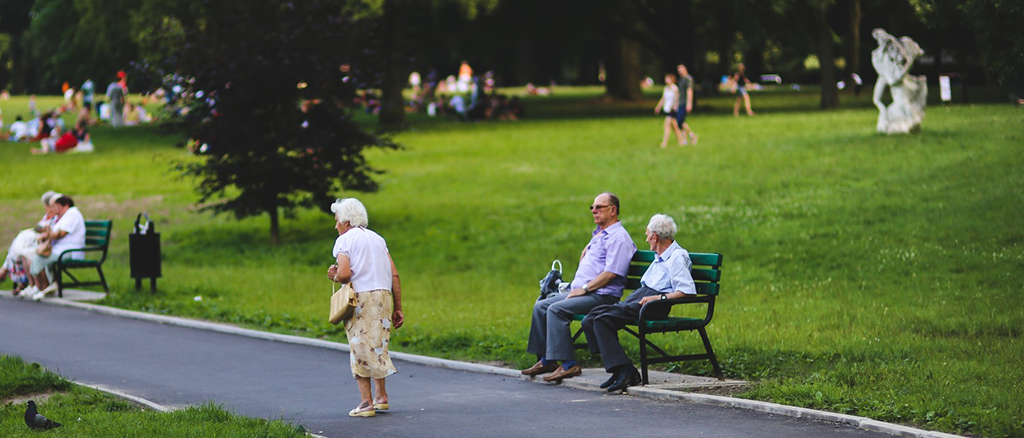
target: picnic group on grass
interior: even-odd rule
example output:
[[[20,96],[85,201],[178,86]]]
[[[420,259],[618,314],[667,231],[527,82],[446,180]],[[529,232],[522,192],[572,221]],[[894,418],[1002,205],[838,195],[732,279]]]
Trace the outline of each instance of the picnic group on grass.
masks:
[[[93,152],[94,148],[88,128],[102,121],[107,122],[113,127],[132,126],[150,122],[154,119],[145,109],[142,102],[132,103],[128,99],[127,74],[119,71],[115,78],[108,86],[105,93],[106,101],[96,106],[95,83],[88,78],[77,92],[65,82],[63,86],[65,102],[55,108],[40,112],[34,95],[29,97],[28,110],[31,118],[27,120],[19,113],[6,131],[0,132],[0,138],[15,142],[39,143],[39,147],[30,151],[35,154],[74,152]],[[64,114],[75,114],[75,122],[70,128],[66,126],[63,118]],[[0,128],[5,127],[0,113]],[[93,114],[94,105],[96,113],[94,118]]]
[[[696,294],[689,253],[674,240],[678,228],[673,218],[662,214],[653,215],[645,229],[646,241],[657,256],[641,279],[641,287],[621,301],[631,260],[637,248],[619,219],[620,203],[616,195],[606,192],[598,195],[590,208],[596,228],[582,252],[578,269],[569,290],[536,302],[533,307],[527,351],[538,356],[538,362],[521,373],[532,376],[550,373],[542,379],[552,382],[580,375],[582,371],[574,356],[570,323],[574,314],[586,314],[583,324],[590,352],[601,356],[605,369],[611,376],[600,386],[613,393],[641,383],[640,374],[619,343],[617,332],[639,316],[641,307],[654,300],[669,299]],[[354,198],[340,199],[331,206],[338,235],[332,251],[335,263],[327,269],[327,278],[336,283],[350,284],[355,293],[356,301],[353,313],[343,322],[350,347],[350,365],[360,393],[360,403],[348,413],[353,417],[371,417],[390,408],[384,380],[397,371],[389,356],[390,331],[404,324],[399,273],[384,238],[368,228],[368,214],[362,203]],[[659,317],[667,316],[668,306]]]
[[[0,282],[9,277],[14,284],[13,295],[38,300],[55,291],[58,285],[53,281],[55,265],[63,251],[84,247],[86,243],[86,225],[83,215],[69,196],[49,191],[41,197],[45,212],[44,217],[32,228],[22,230],[11,243],[9,251],[0,269]],[[82,252],[71,252],[67,258],[76,259],[84,258]]]

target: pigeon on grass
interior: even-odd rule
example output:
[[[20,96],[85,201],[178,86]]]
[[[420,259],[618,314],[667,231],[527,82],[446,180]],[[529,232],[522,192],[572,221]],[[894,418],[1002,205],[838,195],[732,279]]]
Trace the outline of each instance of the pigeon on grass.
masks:
[[[30,428],[40,430],[48,430],[62,426],[62,424],[53,421],[38,413],[35,402],[33,401],[28,401],[28,406],[25,415],[25,422]]]

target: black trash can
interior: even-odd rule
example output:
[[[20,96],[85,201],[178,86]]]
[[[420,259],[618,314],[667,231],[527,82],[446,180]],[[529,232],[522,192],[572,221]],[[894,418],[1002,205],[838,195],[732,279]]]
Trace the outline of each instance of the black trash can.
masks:
[[[155,231],[155,224],[146,213],[140,213],[135,222],[133,231],[129,236],[130,277],[135,278],[136,290],[140,290],[142,286],[142,278],[150,278],[151,291],[156,292],[156,279],[161,276],[161,263],[160,234]],[[139,223],[144,215],[146,223]]]

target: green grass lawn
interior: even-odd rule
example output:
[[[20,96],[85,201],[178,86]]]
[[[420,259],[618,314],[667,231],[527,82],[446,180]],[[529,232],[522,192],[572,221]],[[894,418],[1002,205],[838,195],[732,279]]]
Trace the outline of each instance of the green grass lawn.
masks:
[[[1024,298],[1024,230],[1024,111],[1007,105],[932,105],[918,135],[886,137],[873,132],[877,115],[868,98],[843,95],[844,110],[819,112],[816,93],[783,91],[752,94],[757,117],[732,118],[732,96],[703,98],[689,121],[702,138],[698,147],[659,149],[662,119],[652,114],[657,94],[638,104],[602,103],[593,90],[558,89],[554,98],[527,98],[525,120],[513,123],[455,124],[412,115],[412,129],[396,136],[404,151],[372,151],[370,161],[385,171],[378,194],[356,194],[370,210],[370,226],[386,238],[402,277],[407,324],[393,335],[395,350],[523,367],[536,360],[524,352],[533,298],[552,259],[562,259],[571,277],[593,224],[587,208],[597,193],[610,189],[622,198],[622,221],[643,250],[643,228],[653,213],[672,214],[680,225],[678,240],[688,251],[724,253],[722,291],[709,334],[727,375],[758,382],[742,396],[987,437],[1024,436]],[[283,221],[282,246],[269,245],[267,218],[240,220],[194,213],[190,181],[177,178],[170,165],[192,157],[150,127],[113,131],[102,127],[94,129],[95,154],[32,157],[26,145],[0,144],[0,236],[7,240],[42,215],[38,196],[49,188],[71,194],[88,218],[113,218],[115,233],[107,269],[113,292],[106,305],[232,322],[282,332],[344,340],[344,331],[326,323],[330,285],[325,275],[335,234],[332,217],[309,210]],[[163,239],[164,264],[159,293],[135,292],[128,271],[127,234],[137,211],[152,214]],[[676,336],[666,342],[675,349],[700,349],[697,336]],[[678,372],[709,374],[707,363],[670,364]]]
[[[149,411],[95,390],[75,385],[36,364],[27,364],[19,358],[0,355],[0,428],[8,438],[35,437],[40,433],[29,428],[24,421],[27,400],[36,400],[39,411],[52,420],[59,422],[63,426],[48,433],[66,437],[232,437],[302,438],[306,436],[303,429],[281,421],[272,421],[237,416],[211,403],[167,413]]]

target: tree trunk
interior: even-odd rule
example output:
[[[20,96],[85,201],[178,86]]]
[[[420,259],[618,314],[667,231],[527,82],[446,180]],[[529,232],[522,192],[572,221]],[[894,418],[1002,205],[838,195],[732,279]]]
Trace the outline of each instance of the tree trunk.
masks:
[[[10,44],[12,65],[11,78],[11,94],[26,94],[27,90],[26,84],[27,72],[26,51],[22,48],[23,38],[19,36],[11,38]]]
[[[827,21],[827,7],[823,6],[818,6],[815,11],[815,19],[818,32],[817,45],[818,58],[820,62],[821,80],[821,96],[820,105],[822,109],[834,109],[839,107],[839,97],[838,93],[835,60],[832,44],[832,32]]]
[[[270,231],[271,243],[276,246],[276,245],[280,245],[279,215],[278,209],[275,205],[267,211],[270,217]]]
[[[862,18],[861,5],[861,0],[849,0],[849,17],[850,17],[847,42],[847,51],[846,55],[847,67],[852,86],[857,97],[861,96],[862,86],[852,79],[854,74],[860,76],[860,26]]]
[[[639,65],[639,42],[616,37],[608,47],[606,70],[606,93],[613,98],[631,101],[639,100],[641,96]]]
[[[402,128],[405,122],[405,108],[402,93],[406,80],[406,64],[404,60],[401,38],[402,26],[399,13],[404,7],[396,2],[384,2],[383,25],[383,48],[385,59],[381,88],[381,106],[379,114],[379,123],[384,130],[392,130]]]

